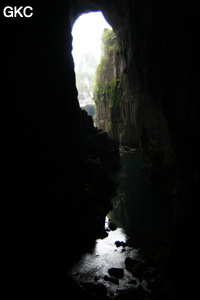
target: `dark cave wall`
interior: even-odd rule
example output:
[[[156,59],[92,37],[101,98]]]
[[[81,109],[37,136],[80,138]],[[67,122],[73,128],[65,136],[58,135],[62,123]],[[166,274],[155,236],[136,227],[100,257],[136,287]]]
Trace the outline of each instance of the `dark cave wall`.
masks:
[[[78,103],[73,61],[71,53],[72,47],[72,41],[70,21],[68,16],[70,10],[69,1],[49,1],[48,5],[31,3],[33,8],[33,17],[28,19],[22,18],[4,18],[1,13],[1,23],[3,28],[2,43],[2,72],[3,76],[2,89],[2,126],[3,130],[2,147],[2,199],[0,205],[1,223],[0,241],[2,246],[1,251],[1,272],[4,282],[9,285],[12,281],[13,289],[9,289],[10,293],[16,288],[23,294],[35,292],[41,287],[48,294],[52,282],[52,289],[58,285],[65,285],[66,272],[74,257],[95,238],[104,225],[104,217],[111,208],[110,200],[115,191],[115,184],[110,178],[109,172],[105,165],[108,158],[105,153],[110,155],[110,168],[114,168],[118,158],[118,147],[109,140],[107,136],[95,131],[92,120],[81,111]],[[10,275],[13,269],[17,270],[17,278],[14,283]],[[7,4],[5,0],[1,5],[1,12]],[[97,147],[100,139],[103,147]],[[25,287],[20,286],[19,282],[24,282]],[[100,184],[103,179],[104,190]],[[36,280],[38,284],[34,287]]]
[[[23,187],[21,192],[23,193],[26,188],[26,183],[31,184],[32,181],[41,179],[41,184],[48,184],[48,180],[54,180],[56,172],[62,171],[69,163],[67,160],[67,155],[73,155],[70,159],[76,159],[80,142],[80,126],[79,105],[76,96],[75,81],[71,53],[71,37],[69,23],[67,16],[69,9],[67,4],[55,7],[54,3],[50,2],[48,6],[36,6],[32,4],[34,11],[33,17],[28,19],[7,19],[2,17],[4,40],[2,44],[4,49],[3,74],[5,83],[2,87],[3,107],[4,114],[3,118],[4,130],[6,141],[4,144],[7,165],[5,166],[8,172],[13,174],[13,181],[21,176]],[[20,188],[16,180],[16,188]],[[29,191],[28,195],[32,197]]]
[[[34,14],[32,18],[4,18],[2,12],[4,6],[12,4],[1,0],[1,27],[2,31],[1,40],[1,70],[2,74],[1,91],[2,164],[1,170],[3,174],[0,205],[1,229],[0,235],[1,249],[1,265],[2,285],[6,284],[8,294],[19,291],[22,296],[26,294],[29,300],[39,287],[40,282],[44,291],[46,282],[48,288],[47,295],[52,281],[52,288],[63,279],[65,259],[67,253],[65,245],[67,239],[71,239],[72,235],[71,230],[67,230],[71,224],[72,197],[75,186],[76,179],[73,175],[75,166],[80,159],[81,129],[80,114],[75,85],[75,78],[71,53],[72,41],[68,15],[69,1],[57,3],[50,1],[46,4],[29,1],[28,5],[32,5]],[[27,5],[27,1],[21,1],[19,5]],[[13,280],[12,275],[16,270],[16,280]],[[33,289],[34,282],[38,282]],[[17,0],[13,5],[18,5]],[[25,282],[22,288],[21,282]]]

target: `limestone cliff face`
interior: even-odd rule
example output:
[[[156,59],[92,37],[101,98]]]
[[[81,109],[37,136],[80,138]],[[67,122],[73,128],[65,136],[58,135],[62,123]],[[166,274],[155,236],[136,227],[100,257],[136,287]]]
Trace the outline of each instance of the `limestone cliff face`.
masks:
[[[135,122],[132,101],[131,102],[132,96],[129,85],[126,72],[126,64],[120,52],[117,40],[115,33],[111,30],[106,29],[103,34],[102,41],[102,56],[100,64],[97,69],[94,93],[94,98],[96,106],[96,113],[95,120],[96,126],[108,132],[109,136],[117,141],[121,144],[128,145],[134,147],[138,147],[137,127]]]

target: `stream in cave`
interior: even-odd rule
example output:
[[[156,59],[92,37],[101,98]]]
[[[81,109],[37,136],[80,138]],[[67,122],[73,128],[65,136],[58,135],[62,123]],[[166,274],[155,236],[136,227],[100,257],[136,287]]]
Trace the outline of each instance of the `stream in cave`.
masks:
[[[141,154],[139,150],[128,149],[130,151],[123,151],[120,156],[121,168],[115,176],[114,180],[118,183],[117,194],[112,200],[113,208],[106,218],[105,224],[105,228],[107,228],[110,222],[117,224],[117,230],[110,230],[107,237],[103,239],[97,239],[94,247],[91,251],[84,254],[78,262],[74,264],[70,272],[70,276],[82,287],[86,284],[101,284],[106,287],[109,297],[114,297],[122,291],[135,288],[141,285],[145,290],[148,283],[144,280],[141,281],[137,278],[133,277],[131,273],[125,268],[125,260],[127,257],[136,258],[136,259],[140,257],[140,252],[135,241],[135,235],[143,231],[145,226],[147,236],[150,236],[150,231],[152,230],[152,226],[156,228],[158,226],[152,222],[150,213],[144,210],[144,205],[149,199],[159,197],[155,193],[149,186],[146,181],[141,172]],[[113,282],[108,280],[108,270],[111,268],[120,268],[124,270],[124,277],[118,280],[118,282]],[[116,241],[123,242],[120,246],[115,244]],[[141,211],[142,209],[144,212],[144,217]]]

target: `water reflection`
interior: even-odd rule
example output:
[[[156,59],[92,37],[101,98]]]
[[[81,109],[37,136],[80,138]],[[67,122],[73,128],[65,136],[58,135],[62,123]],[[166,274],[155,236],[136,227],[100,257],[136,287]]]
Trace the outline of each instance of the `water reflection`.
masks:
[[[138,279],[132,277],[131,273],[125,269],[125,261],[126,257],[137,258],[139,254],[135,248],[144,244],[148,246],[163,234],[165,230],[166,210],[166,206],[160,199],[160,194],[147,184],[146,179],[142,176],[141,169],[141,155],[139,151],[125,153],[121,157],[121,167],[115,179],[118,183],[118,189],[116,197],[112,199],[113,205],[113,209],[109,214],[105,226],[107,227],[110,220],[117,225],[117,229],[109,232],[108,237],[96,240],[95,246],[91,252],[85,253],[77,264],[72,268],[71,273],[72,277],[81,285],[83,283],[92,283],[96,282],[101,283],[106,287],[109,295],[116,295],[119,291],[135,288],[139,285]],[[118,285],[105,280],[105,276],[108,275],[109,268],[123,268],[125,276],[120,280]],[[117,247],[116,241],[128,243],[126,247],[121,246]],[[145,287],[145,282],[140,283]]]
[[[80,285],[84,283],[93,283],[96,281],[103,284],[107,289],[109,295],[116,295],[119,291],[126,290],[133,287],[137,287],[139,284],[138,279],[134,278],[130,272],[125,269],[125,261],[126,257],[136,258],[138,255],[138,250],[129,245],[130,239],[126,231],[131,223],[130,220],[130,211],[128,211],[128,203],[132,196],[130,193],[130,182],[127,181],[134,180],[130,171],[133,153],[130,153],[130,157],[126,154],[121,157],[121,167],[115,179],[119,184],[116,197],[112,199],[113,208],[106,219],[105,224],[105,228],[108,228],[109,222],[115,223],[117,225],[117,229],[109,232],[107,237],[103,239],[98,239],[92,251],[85,253],[81,258],[78,263],[74,265],[71,271],[71,274],[74,280],[78,282]],[[119,284],[114,284],[105,280],[105,276],[108,275],[108,270],[111,268],[124,268],[124,277],[119,280]],[[118,247],[117,248],[116,241],[125,243]],[[139,171],[134,168],[134,172]],[[127,243],[126,247],[124,244]]]
[[[105,285],[107,289],[109,295],[111,294],[115,295],[121,290],[128,289],[132,287],[136,287],[139,283],[135,279],[134,285],[130,282],[134,279],[130,272],[125,269],[125,265],[124,263],[127,256],[134,258],[138,256],[138,250],[131,248],[133,247],[126,246],[125,248],[121,246],[117,247],[115,241],[126,242],[130,239],[126,234],[122,228],[118,228],[114,231],[110,231],[108,237],[101,239],[96,240],[96,244],[93,250],[89,253],[85,253],[77,264],[73,268],[71,271],[71,274],[76,281],[80,284],[88,282],[87,283],[96,281]],[[112,283],[105,280],[105,276],[108,275],[108,270],[113,267],[116,268],[124,268],[124,278],[120,279],[118,285]]]

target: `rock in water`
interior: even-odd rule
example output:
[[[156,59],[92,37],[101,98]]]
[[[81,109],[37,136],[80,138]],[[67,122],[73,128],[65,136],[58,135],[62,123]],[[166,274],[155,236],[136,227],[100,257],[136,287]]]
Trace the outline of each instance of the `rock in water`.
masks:
[[[119,241],[116,241],[115,243],[116,247],[119,247],[123,244]]]
[[[108,271],[109,275],[112,276],[113,276],[120,279],[124,277],[124,270],[121,268],[110,268]]]
[[[109,229],[113,231],[117,229],[117,228],[116,224],[112,223],[110,223],[108,227],[109,227]]]

